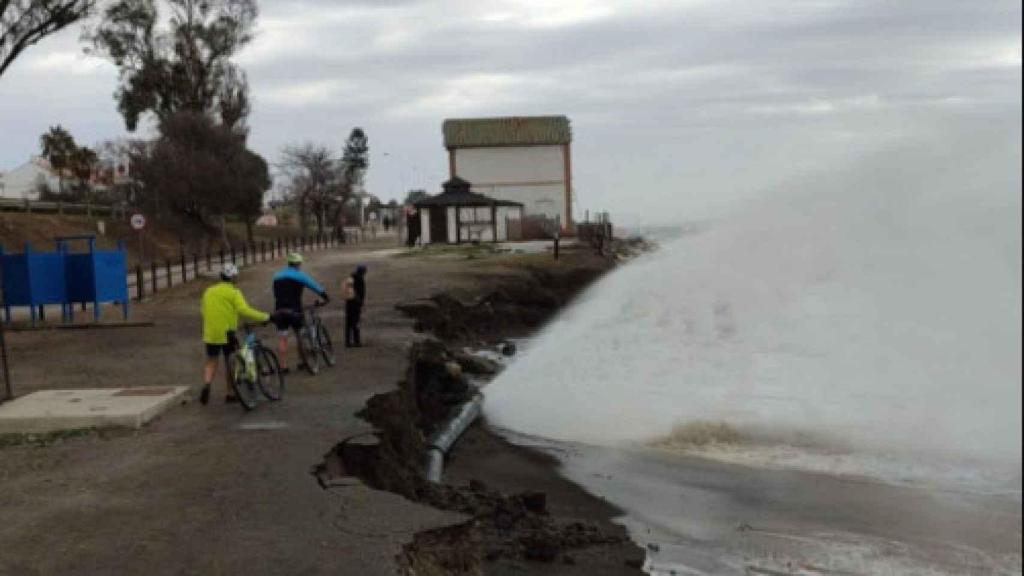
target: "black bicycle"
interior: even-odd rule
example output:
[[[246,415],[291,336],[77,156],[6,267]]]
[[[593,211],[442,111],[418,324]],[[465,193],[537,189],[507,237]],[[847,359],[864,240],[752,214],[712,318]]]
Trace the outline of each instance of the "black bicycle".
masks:
[[[227,363],[233,389],[243,408],[248,411],[254,409],[258,402],[258,389],[268,400],[277,401],[282,399],[285,387],[285,382],[276,353],[264,345],[251,326],[247,324],[244,327],[244,338],[237,350],[228,356]]]
[[[318,301],[311,306],[305,308],[303,325],[297,332],[298,348],[301,359],[307,371],[312,375],[318,375],[322,363],[332,367],[336,364],[336,357],[329,332],[319,314],[319,309],[327,304],[322,301]]]

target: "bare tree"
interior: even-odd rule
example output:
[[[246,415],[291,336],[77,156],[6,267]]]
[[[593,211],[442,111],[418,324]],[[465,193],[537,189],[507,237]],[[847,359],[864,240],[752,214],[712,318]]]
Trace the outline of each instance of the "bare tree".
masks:
[[[286,190],[299,211],[300,225],[305,233],[308,229],[310,216],[316,221],[318,233],[323,233],[329,216],[337,213],[337,207],[342,205],[347,196],[343,165],[326,146],[309,143],[297,146],[289,146],[284,150],[278,168],[286,180]]]
[[[96,4],[96,0],[0,0],[0,77],[24,50],[46,37],[86,17]]]

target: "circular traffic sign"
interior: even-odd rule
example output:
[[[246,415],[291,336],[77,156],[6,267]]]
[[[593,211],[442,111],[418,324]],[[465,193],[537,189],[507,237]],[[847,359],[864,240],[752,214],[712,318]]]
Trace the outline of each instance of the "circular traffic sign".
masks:
[[[146,219],[144,215],[140,213],[136,213],[131,216],[130,224],[134,230],[140,230],[144,228],[146,223]]]

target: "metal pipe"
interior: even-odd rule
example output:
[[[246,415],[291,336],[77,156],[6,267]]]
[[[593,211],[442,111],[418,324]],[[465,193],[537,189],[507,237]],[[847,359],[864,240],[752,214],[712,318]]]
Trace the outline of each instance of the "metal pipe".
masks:
[[[473,398],[462,405],[457,415],[450,419],[444,427],[432,437],[427,449],[428,458],[425,475],[428,481],[434,483],[440,483],[443,468],[444,456],[459,437],[479,416],[482,410],[483,396],[478,393]]]

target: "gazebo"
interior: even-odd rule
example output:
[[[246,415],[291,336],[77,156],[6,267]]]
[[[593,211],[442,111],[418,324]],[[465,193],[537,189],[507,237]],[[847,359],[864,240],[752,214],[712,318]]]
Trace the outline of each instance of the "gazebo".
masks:
[[[513,222],[517,224],[522,220],[523,204],[516,202],[491,198],[471,191],[471,183],[455,176],[443,184],[443,192],[415,203],[421,219],[421,238],[423,244],[433,243],[496,242],[509,240],[509,224]]]

